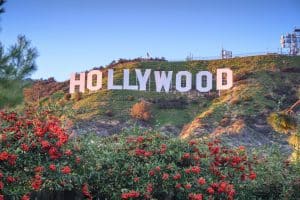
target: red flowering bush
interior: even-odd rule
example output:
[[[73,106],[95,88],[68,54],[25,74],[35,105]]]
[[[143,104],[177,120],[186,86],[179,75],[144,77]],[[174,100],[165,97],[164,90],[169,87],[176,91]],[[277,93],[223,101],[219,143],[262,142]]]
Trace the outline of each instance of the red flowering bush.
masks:
[[[28,113],[24,116],[20,116],[15,113],[10,113],[0,112],[0,194],[10,198],[20,197],[24,195],[25,200],[33,191],[50,190],[60,191],[68,189],[69,190],[77,187],[81,187],[80,181],[74,181],[77,175],[76,173],[80,171],[80,148],[68,144],[69,136],[61,126],[59,120],[45,112],[38,116]]]
[[[91,161],[94,160],[94,169],[90,174],[90,178],[88,182],[93,195],[105,199],[164,199],[168,198],[175,199],[234,199],[241,189],[256,179],[256,173],[253,168],[256,162],[248,156],[244,147],[229,149],[221,144],[218,140],[207,142],[195,140],[187,141],[183,141],[175,138],[171,139],[155,133],[145,133],[137,136],[131,135],[123,135],[106,138],[90,138],[91,143],[86,145],[97,144],[89,151],[85,151],[84,157]]]
[[[157,133],[142,132],[138,130],[132,130],[128,133],[123,133],[117,136],[105,137],[99,137],[91,135],[85,135],[72,139],[62,127],[59,120],[45,112],[39,115],[27,113],[23,116],[12,113],[0,112],[0,199],[33,199],[37,193],[51,194],[57,192],[71,190],[81,195],[77,198],[93,199],[92,198],[117,200],[136,199],[142,200],[147,199],[199,200],[204,199],[295,199],[299,197],[300,180],[299,171],[292,171],[288,162],[283,162],[281,158],[273,155],[280,155],[273,150],[269,155],[274,157],[269,158],[248,154],[245,147],[229,148],[225,146],[218,140],[209,141],[201,140],[181,140],[177,138],[170,138]]]

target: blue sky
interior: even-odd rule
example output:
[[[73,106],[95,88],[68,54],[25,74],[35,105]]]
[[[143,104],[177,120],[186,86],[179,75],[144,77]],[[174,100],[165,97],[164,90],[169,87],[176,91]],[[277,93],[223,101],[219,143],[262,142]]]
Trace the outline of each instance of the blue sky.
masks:
[[[6,11],[1,17],[0,41],[7,47],[16,41],[17,35],[24,34],[31,40],[33,46],[37,47],[40,56],[37,60],[38,71],[34,73],[33,78],[43,78],[54,77],[60,81],[68,79],[71,73],[86,70],[98,66],[105,65],[118,58],[132,58],[143,56],[148,52],[154,57],[165,57],[172,60],[183,60],[190,52],[195,56],[218,56],[222,47],[233,51],[233,54],[252,52],[277,51],[280,46],[279,41],[281,34],[292,31],[295,25],[300,26],[300,0],[294,0],[218,0],[208,0],[204,1],[198,0],[146,0],[127,0],[53,0],[49,1],[43,0],[8,0],[5,5]]]

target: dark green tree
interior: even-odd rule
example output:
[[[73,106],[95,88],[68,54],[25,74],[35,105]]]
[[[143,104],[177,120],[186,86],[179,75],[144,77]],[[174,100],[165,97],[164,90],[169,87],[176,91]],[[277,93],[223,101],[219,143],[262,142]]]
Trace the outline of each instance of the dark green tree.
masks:
[[[6,106],[14,106],[22,102],[22,95],[24,86],[29,82],[25,80],[37,69],[35,61],[38,55],[36,48],[32,47],[29,40],[24,36],[19,36],[16,43],[10,47],[6,51],[4,47],[0,41],[0,108]]]
[[[4,12],[5,11],[3,7],[3,4],[7,1],[3,0],[0,0],[0,14]]]
[[[31,47],[30,41],[25,38],[27,37],[23,36],[18,36],[17,43],[13,45],[9,48],[7,54],[5,51],[4,47],[0,42],[0,80],[22,80],[28,77],[37,69],[35,61],[38,55],[36,48]]]

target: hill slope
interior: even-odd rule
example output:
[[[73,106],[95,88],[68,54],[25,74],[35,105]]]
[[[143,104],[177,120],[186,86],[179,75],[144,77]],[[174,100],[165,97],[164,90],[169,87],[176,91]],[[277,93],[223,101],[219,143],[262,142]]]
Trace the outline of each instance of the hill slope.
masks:
[[[286,140],[286,136],[275,132],[267,123],[267,118],[272,112],[286,109],[299,99],[300,89],[300,57],[292,57],[273,55],[267,55],[223,60],[203,61],[173,62],[131,62],[114,65],[115,73],[115,84],[122,82],[122,69],[147,69],[179,71],[186,70],[194,74],[199,71],[206,70],[215,73],[217,68],[229,67],[233,70],[234,78],[234,86],[229,90],[223,91],[219,97],[216,91],[208,93],[200,93],[193,91],[186,93],[171,92],[167,94],[150,91],[140,92],[142,91],[108,90],[104,89],[95,93],[84,93],[81,100],[64,100],[64,91],[59,91],[41,100],[39,105],[48,106],[63,116],[72,120],[73,130],[79,133],[95,132],[101,135],[110,135],[135,124],[148,128],[157,128],[168,134],[179,135],[183,138],[190,137],[205,137],[220,136],[232,145],[244,145],[252,147],[266,145],[279,144],[285,152],[290,150]],[[130,107],[141,99],[151,102],[153,116],[149,123],[136,122],[130,118]],[[167,109],[160,105],[176,102],[173,107]],[[130,82],[135,83],[136,79],[132,74]],[[154,81],[151,81],[151,90],[155,89]],[[102,72],[107,73],[107,69],[103,68]],[[106,83],[105,77],[102,83]],[[149,79],[154,80],[154,76]]]

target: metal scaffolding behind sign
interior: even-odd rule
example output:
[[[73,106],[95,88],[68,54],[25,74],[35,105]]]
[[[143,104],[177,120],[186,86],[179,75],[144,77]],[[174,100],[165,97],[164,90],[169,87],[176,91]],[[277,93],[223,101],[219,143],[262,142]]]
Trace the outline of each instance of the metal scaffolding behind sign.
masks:
[[[300,29],[299,27],[295,27],[292,33],[287,33],[286,35],[282,35],[280,39],[281,47],[281,48],[285,49],[285,48],[289,49],[289,55],[300,55]]]

